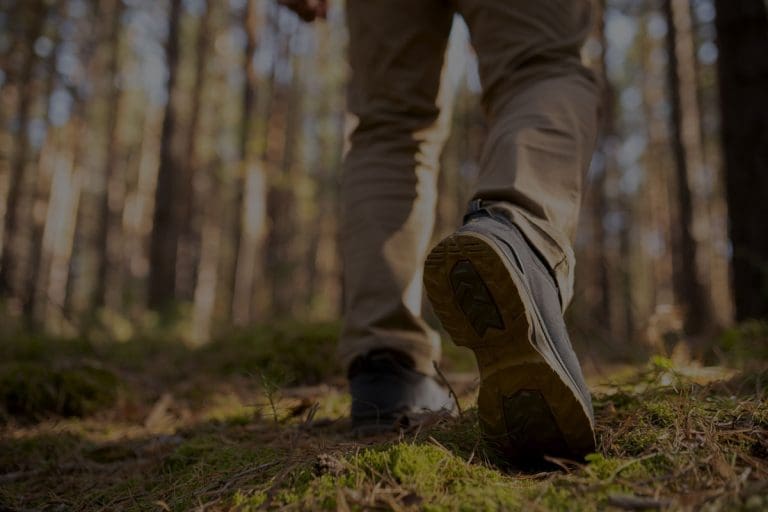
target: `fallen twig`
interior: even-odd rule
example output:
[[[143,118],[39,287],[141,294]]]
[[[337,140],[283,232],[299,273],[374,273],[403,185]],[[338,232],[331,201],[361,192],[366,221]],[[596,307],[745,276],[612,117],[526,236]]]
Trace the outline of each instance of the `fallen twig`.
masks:
[[[437,374],[449,390],[450,395],[452,396],[456,405],[459,417],[463,417],[463,411],[459,402],[458,396],[453,388],[439,367],[436,361],[433,361],[433,366]]]

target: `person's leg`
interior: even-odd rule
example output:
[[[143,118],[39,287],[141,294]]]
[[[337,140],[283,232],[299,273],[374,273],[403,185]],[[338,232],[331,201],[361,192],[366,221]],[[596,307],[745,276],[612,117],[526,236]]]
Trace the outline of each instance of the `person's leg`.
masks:
[[[484,91],[483,102],[490,121],[490,132],[483,151],[479,181],[474,197],[489,201],[500,201],[518,228],[544,258],[555,273],[564,310],[573,295],[574,258],[571,246],[575,235],[582,194],[582,183],[594,149],[597,129],[598,89],[592,75],[581,63],[580,50],[591,29],[592,4],[590,0],[458,0],[459,10],[469,26],[473,44],[478,54],[481,79]]]
[[[341,243],[344,269],[344,321],[338,354],[345,365],[373,350],[392,349],[411,357],[418,372],[433,375],[433,362],[440,357],[439,338],[421,318],[422,294],[422,265],[433,230],[439,155],[448,132],[449,112],[446,95],[440,86],[446,48],[454,13],[446,0],[348,0],[349,52],[352,75],[349,91],[349,110],[357,119],[345,160],[342,193]]]
[[[589,0],[457,0],[459,11],[467,21],[479,59],[485,106],[490,120],[490,131],[482,159],[478,186],[464,226],[438,244],[430,253],[425,264],[425,285],[433,308],[455,343],[474,350],[482,380],[478,398],[478,417],[485,439],[513,462],[539,461],[543,455],[580,458],[595,449],[594,420],[590,394],[568,336],[562,313],[572,295],[573,258],[571,246],[580,205],[582,180],[593,149],[597,120],[597,96],[594,80],[580,63],[579,52],[591,26]]]

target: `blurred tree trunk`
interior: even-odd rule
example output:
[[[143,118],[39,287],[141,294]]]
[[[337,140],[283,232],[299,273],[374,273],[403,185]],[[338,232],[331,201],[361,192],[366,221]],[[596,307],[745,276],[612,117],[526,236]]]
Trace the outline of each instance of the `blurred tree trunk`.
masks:
[[[327,94],[317,95],[310,94],[304,116],[312,126],[317,126],[317,136],[305,139],[303,149],[306,166],[312,170],[315,186],[311,213],[305,221],[307,245],[303,248],[307,286],[301,299],[304,310],[313,319],[336,320],[339,314],[340,294],[340,260],[337,240],[338,198],[337,176],[341,165],[345,136],[344,132],[346,113],[343,89],[343,78],[337,74],[324,72],[337,62],[337,55],[340,38],[334,31],[326,37],[317,37],[313,53],[307,57],[306,68],[303,73],[308,91],[332,91]],[[444,159],[454,165],[445,167],[446,172],[441,173],[442,199],[438,213],[438,225],[448,231],[448,225],[455,225],[460,216],[458,195],[462,190],[458,183],[460,162],[467,143],[467,136],[448,144]]]
[[[104,0],[105,6],[100,11],[111,19],[104,39],[108,49],[107,77],[104,81],[107,101],[106,138],[106,152],[104,164],[104,189],[102,193],[97,231],[97,257],[96,270],[97,274],[92,302],[92,307],[99,308],[105,306],[119,307],[120,288],[112,277],[120,271],[119,261],[122,252],[118,246],[118,242],[122,236],[121,229],[121,216],[124,200],[124,176],[118,170],[121,166],[118,161],[118,129],[121,112],[121,92],[118,82],[120,70],[120,39],[123,4],[122,0]]]
[[[30,143],[28,134],[32,106],[35,100],[35,89],[32,83],[36,63],[38,59],[34,51],[34,44],[43,30],[48,4],[42,0],[29,0],[22,11],[22,22],[26,28],[24,35],[24,43],[19,49],[23,54],[17,82],[18,96],[16,117],[17,133],[13,158],[10,170],[3,234],[2,255],[0,259],[0,296],[19,298],[21,294],[19,278],[20,255],[19,246],[22,231],[27,225],[21,211],[26,170],[29,156]]]
[[[766,225],[768,218],[768,105],[768,14],[764,0],[716,0],[716,25],[719,50],[718,70],[721,100],[722,136],[725,165],[726,193],[730,219],[729,231],[733,250],[732,261],[734,290],[737,320],[742,321],[752,318],[768,318],[768,240]]]
[[[207,82],[207,70],[211,37],[212,7],[212,0],[204,0],[204,8],[200,18],[196,41],[194,82],[190,104],[190,119],[184,155],[185,161],[180,172],[183,188],[181,192],[185,199],[183,204],[182,227],[178,256],[177,277],[176,287],[178,298],[185,300],[193,300],[195,287],[200,249],[200,200],[197,191],[201,177],[199,146],[201,127],[201,108]]]
[[[268,151],[270,161],[279,163],[268,191],[267,212],[270,227],[267,240],[269,251],[267,266],[270,283],[272,302],[271,313],[279,317],[290,316],[294,311],[297,287],[303,286],[302,267],[297,259],[298,245],[302,238],[297,191],[301,187],[303,178],[294,166],[295,154],[297,150],[297,121],[302,112],[301,97],[301,79],[298,75],[297,57],[292,54],[291,41],[295,34],[281,34],[276,66],[284,66],[292,68],[290,85],[279,88],[275,96],[274,114],[275,135],[269,138]]]
[[[336,178],[338,171],[341,167],[344,141],[344,123],[345,113],[343,101],[330,104],[331,108],[324,112],[330,115],[336,106],[336,119],[329,119],[323,144],[321,167],[318,173],[317,216],[311,220],[315,228],[307,252],[308,258],[308,283],[306,299],[310,314],[317,318],[328,319],[336,319],[339,314],[341,299],[338,237],[338,190]],[[461,187],[454,187],[451,192],[459,191]],[[452,211],[457,214],[457,210]]]
[[[0,276],[2,272],[2,258],[6,250],[6,234],[5,227],[9,203],[17,202],[18,192],[12,200],[9,191],[14,174],[20,132],[18,128],[18,116],[22,91],[26,84],[22,82],[22,76],[28,68],[27,64],[30,62],[28,23],[24,21],[30,4],[19,1],[3,3],[3,8],[6,15],[0,30],[4,31],[6,44],[0,54],[0,68],[5,74],[5,79],[0,87],[0,133],[2,146],[0,146]],[[0,298],[5,297],[6,293],[0,286]]]
[[[50,122],[50,115],[51,99],[58,82],[58,74],[57,67],[60,48],[60,32],[62,5],[54,6],[51,13],[52,19],[52,47],[46,65],[46,76],[44,117],[46,124],[46,137],[38,159],[36,174],[39,178],[35,184],[33,200],[30,260],[26,273],[25,292],[23,307],[25,317],[31,322],[36,323],[45,319],[40,316],[39,302],[44,300],[45,296],[38,287],[41,272],[40,271],[43,248],[43,236],[47,215],[47,211],[50,206],[51,186],[51,180],[56,161],[55,155],[58,151],[54,129]]]
[[[84,149],[85,123],[83,117],[85,107],[79,97],[74,104],[72,116],[64,132],[62,150],[57,157],[58,162],[55,169],[51,189],[50,204],[43,237],[44,262],[42,269],[44,273],[41,279],[46,299],[42,310],[47,326],[55,331],[59,330],[65,317],[67,297],[71,279],[70,268],[81,200],[81,194],[84,177],[81,160]]]
[[[150,267],[148,293],[148,305],[155,310],[162,310],[171,305],[175,298],[177,251],[182,228],[183,198],[180,193],[181,187],[179,154],[176,149],[177,123],[176,98],[180,56],[180,25],[182,13],[182,0],[171,0],[168,21],[168,39],[166,45],[166,61],[168,70],[167,99],[161,137],[160,162],[158,171],[150,249]]]
[[[258,279],[257,274],[263,270],[262,259],[262,246],[264,234],[266,230],[266,193],[267,183],[264,162],[259,162],[259,143],[257,133],[258,93],[258,79],[255,66],[255,54],[257,49],[259,20],[257,14],[257,0],[248,0],[244,20],[244,26],[247,37],[246,41],[245,62],[246,79],[242,100],[242,120],[240,146],[240,156],[241,162],[236,183],[235,220],[233,233],[235,261],[230,289],[232,295],[230,311],[233,322],[241,326],[250,323],[251,304],[254,293],[254,284]],[[264,119],[264,134],[268,133],[269,116]]]
[[[216,292],[221,287],[225,288],[229,283],[220,279],[223,248],[226,233],[221,212],[225,210],[223,178],[222,170],[227,167],[222,160],[220,153],[216,152],[212,155],[207,156],[204,162],[201,154],[198,171],[199,197],[205,198],[196,209],[200,211],[200,247],[197,265],[192,316],[191,341],[199,346],[210,340],[218,298],[224,296],[231,297],[230,293],[222,294]],[[229,120],[223,116],[214,114],[223,111],[229,100],[228,97],[217,94],[204,103],[204,111],[211,124],[206,130],[208,135],[221,133],[226,130]],[[210,79],[212,89],[216,90],[225,86],[230,69],[226,67],[215,67],[215,72]]]
[[[606,59],[608,44],[605,27],[606,0],[600,0],[598,5],[597,22],[597,36],[601,46],[599,61],[599,72],[603,86],[601,121],[601,133],[598,146],[602,159],[601,168],[597,169],[594,183],[592,185],[593,209],[593,229],[594,257],[596,261],[597,281],[599,285],[599,297],[595,313],[597,318],[603,318],[602,325],[606,334],[613,338],[616,334],[612,317],[610,265],[607,244],[607,233],[605,227],[605,221],[608,211],[608,207],[605,189],[609,167],[613,165],[614,155],[613,143],[616,137],[614,104],[615,100],[615,92],[609,80]]]
[[[208,341],[211,334],[213,315],[215,306],[218,281],[219,258],[222,235],[222,231],[217,213],[221,207],[221,179],[210,169],[209,174],[213,175],[207,180],[206,191],[206,202],[202,207],[204,211],[201,238],[200,258],[198,260],[197,279],[195,285],[194,298],[193,321],[191,339],[196,345],[201,345]],[[222,162],[215,160],[212,168],[219,166]]]
[[[160,143],[164,118],[164,112],[162,107],[144,109],[142,122],[141,137],[137,151],[136,181],[132,196],[132,205],[124,226],[127,238],[127,260],[130,282],[129,293],[136,297],[144,295],[147,289],[147,277],[149,273],[149,264],[147,244],[151,242],[151,231],[157,175],[159,167]],[[139,300],[133,303],[135,313],[140,314],[144,306]]]
[[[670,127],[663,117],[657,113],[664,104],[667,93],[666,83],[663,78],[666,73],[665,64],[655,57],[659,50],[664,50],[665,43],[649,36],[646,29],[644,33],[642,92],[645,123],[644,131],[648,141],[643,163],[647,171],[647,198],[646,213],[641,215],[648,222],[648,242],[643,247],[648,251],[653,287],[650,303],[652,308],[646,318],[646,341],[654,351],[658,352],[667,350],[649,328],[654,319],[670,311],[675,301],[674,275],[671,250],[674,227],[672,223],[674,215],[672,211],[671,174],[668,169],[670,156],[669,137]],[[650,16],[645,15],[643,22],[647,27]]]
[[[673,223],[676,233],[674,244],[675,291],[677,302],[683,306],[685,311],[685,329],[687,333],[696,336],[704,334],[712,328],[713,318],[710,299],[701,278],[700,263],[697,252],[697,243],[693,235],[694,217],[694,207],[691,189],[691,173],[701,171],[702,163],[700,132],[700,119],[698,115],[697,83],[695,75],[695,56],[691,30],[691,14],[688,0],[664,0],[664,10],[668,21],[667,40],[668,66],[668,80],[671,108],[671,141],[675,167],[675,188],[677,217]]]

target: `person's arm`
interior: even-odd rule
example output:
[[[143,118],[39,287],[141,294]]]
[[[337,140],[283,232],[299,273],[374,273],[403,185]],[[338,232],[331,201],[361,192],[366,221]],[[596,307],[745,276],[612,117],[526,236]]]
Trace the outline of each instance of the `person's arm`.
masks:
[[[304,22],[311,22],[318,18],[325,19],[327,14],[328,0],[278,0],[279,4],[283,5],[295,12]]]

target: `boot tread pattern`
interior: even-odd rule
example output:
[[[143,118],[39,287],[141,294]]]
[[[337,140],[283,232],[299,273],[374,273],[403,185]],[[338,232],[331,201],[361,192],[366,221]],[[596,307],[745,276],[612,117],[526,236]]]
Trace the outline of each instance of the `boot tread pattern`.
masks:
[[[451,271],[450,278],[454,296],[457,304],[468,320],[478,336],[483,337],[489,328],[504,329],[504,324],[499,311],[485,283],[469,260],[461,260],[456,263]]]

